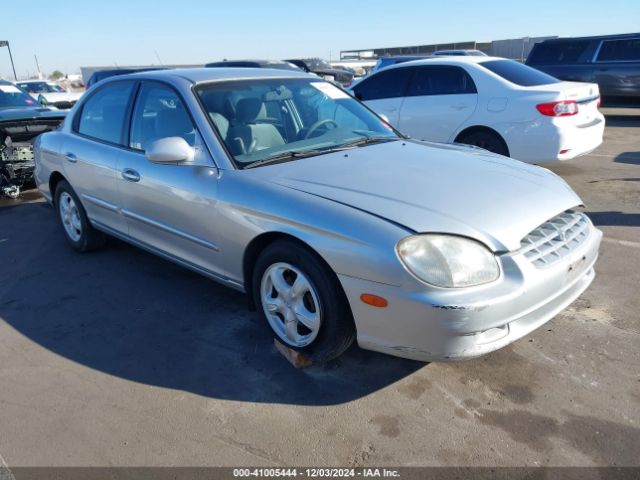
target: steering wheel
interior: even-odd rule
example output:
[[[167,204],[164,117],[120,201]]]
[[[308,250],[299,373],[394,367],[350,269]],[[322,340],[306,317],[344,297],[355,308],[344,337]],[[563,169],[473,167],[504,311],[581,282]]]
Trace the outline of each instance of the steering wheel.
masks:
[[[304,137],[305,140],[311,137],[312,132],[313,133],[319,128],[324,125],[329,124],[333,124],[335,128],[339,128],[339,126],[334,120],[330,119],[323,119],[316,122],[312,125],[311,126],[307,132]]]

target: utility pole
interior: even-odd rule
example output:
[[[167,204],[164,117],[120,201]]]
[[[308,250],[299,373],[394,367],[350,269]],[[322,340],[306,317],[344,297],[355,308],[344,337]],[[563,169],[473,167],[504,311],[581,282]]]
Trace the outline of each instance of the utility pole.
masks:
[[[41,80],[42,78],[42,74],[39,65],[37,57],[38,56],[34,54],[35,62],[38,74],[38,79]]]
[[[11,51],[10,46],[8,41],[0,41],[0,47],[6,46],[8,49],[9,54],[13,72],[14,76],[14,78],[17,82],[17,77],[13,60]]]

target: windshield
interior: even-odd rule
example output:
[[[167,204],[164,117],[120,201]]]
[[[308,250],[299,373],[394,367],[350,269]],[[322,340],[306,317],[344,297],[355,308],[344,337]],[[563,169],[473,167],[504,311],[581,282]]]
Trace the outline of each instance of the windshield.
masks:
[[[196,91],[206,112],[239,168],[277,161],[290,161],[304,156],[317,155],[337,149],[355,148],[370,143],[395,140],[399,138],[392,128],[359,102],[337,87],[327,82],[307,78],[301,79],[267,79],[209,83],[196,87]]]
[[[31,93],[49,93],[64,92],[65,90],[61,87],[57,85],[46,82],[29,82],[27,83],[19,83],[18,86],[24,90]]]
[[[35,100],[15,86],[10,84],[4,84],[0,83],[0,108],[21,107],[30,107],[36,104]]]

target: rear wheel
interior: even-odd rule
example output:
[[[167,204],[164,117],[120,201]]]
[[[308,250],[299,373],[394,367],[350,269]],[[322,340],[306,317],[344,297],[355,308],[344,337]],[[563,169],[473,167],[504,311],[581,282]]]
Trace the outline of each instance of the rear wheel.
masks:
[[[481,131],[476,131],[462,136],[458,141],[460,143],[476,146],[500,155],[509,156],[509,152],[507,146],[502,138],[497,134],[486,130]]]
[[[106,240],[105,235],[93,228],[89,222],[84,209],[77,196],[67,181],[62,180],[58,183],[55,193],[55,206],[66,238],[71,247],[80,252],[89,251],[103,246]]]
[[[278,340],[289,347],[304,353],[317,363],[323,363],[337,357],[347,349],[355,338],[355,327],[346,297],[334,273],[313,253],[296,243],[289,241],[281,241],[270,245],[259,255],[253,275],[253,293],[256,304]]]

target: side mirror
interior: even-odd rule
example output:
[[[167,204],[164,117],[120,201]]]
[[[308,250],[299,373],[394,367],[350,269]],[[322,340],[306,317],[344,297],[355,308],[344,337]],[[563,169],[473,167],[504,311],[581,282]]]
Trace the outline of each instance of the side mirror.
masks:
[[[43,107],[44,107],[47,105],[47,101],[45,97],[44,96],[40,94],[37,100],[39,104]]]
[[[154,163],[163,164],[171,164],[175,165],[183,163],[191,163],[194,159],[195,151],[182,137],[166,137],[152,142],[147,148],[145,153],[148,160]]]

